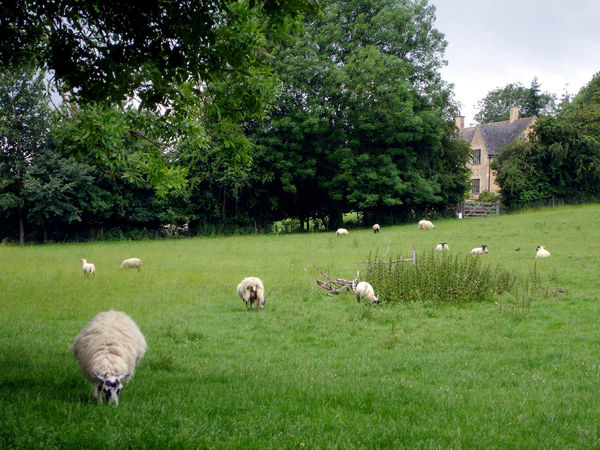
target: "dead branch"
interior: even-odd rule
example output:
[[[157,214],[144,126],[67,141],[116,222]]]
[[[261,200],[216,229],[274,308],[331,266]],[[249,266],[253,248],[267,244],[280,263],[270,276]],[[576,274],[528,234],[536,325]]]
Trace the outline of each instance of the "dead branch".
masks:
[[[379,262],[380,263],[388,263],[407,262],[411,262],[416,265],[416,251],[413,245],[410,245],[411,250],[412,254],[412,258],[408,259],[398,259],[386,262],[387,261],[383,261],[385,254],[384,255]],[[372,261],[360,261],[357,263],[362,264],[367,264],[371,262]],[[387,251],[386,249],[386,253],[387,255]]]
[[[348,280],[341,278],[333,279],[328,275],[324,273],[321,269],[314,264],[311,264],[320,274],[328,280],[327,282],[317,279],[315,279],[316,284],[322,289],[326,291],[328,295],[332,295],[340,293],[348,290],[355,291],[359,276],[359,271],[357,271],[356,277],[352,280]]]

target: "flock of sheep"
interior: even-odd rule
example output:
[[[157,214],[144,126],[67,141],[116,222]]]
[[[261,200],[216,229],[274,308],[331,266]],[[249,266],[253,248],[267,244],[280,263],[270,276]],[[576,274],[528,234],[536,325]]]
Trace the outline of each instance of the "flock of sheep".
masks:
[[[118,405],[120,393],[123,387],[123,382],[133,377],[135,369],[147,350],[145,338],[134,321],[124,312],[110,310],[96,315],[79,333],[71,346],[72,353],[78,362],[84,377],[94,384],[93,397],[101,403],[104,397],[108,403],[114,403]],[[257,310],[265,307],[265,292],[263,282],[258,277],[246,277],[237,285],[237,292],[243,301],[247,310],[256,305]],[[355,293],[358,302],[364,299],[374,303],[379,303],[379,299],[375,294],[373,286],[364,280],[356,284]],[[134,268],[141,270],[142,262],[140,258],[129,258],[122,261],[120,268]],[[96,266],[85,259],[81,259],[83,274],[88,277],[95,276]],[[432,230],[436,228],[429,220],[421,220],[418,224],[418,230]],[[536,249],[536,258],[550,257],[550,253],[540,244]],[[488,254],[487,246],[483,245],[471,250],[471,254]],[[438,251],[446,251],[450,248],[446,242],[441,242],[434,249]],[[345,236],[349,234],[347,229],[341,228],[336,231],[336,236]],[[378,223],[373,228],[374,233],[379,233],[381,228]]]
[[[435,229],[435,225],[429,220],[420,220],[418,223],[418,230],[431,230]],[[536,249],[536,258],[542,258],[549,257],[551,253],[544,249],[544,245],[538,245]],[[480,245],[482,246],[471,249],[471,254],[487,254],[488,252],[487,245]],[[440,242],[435,248],[436,251],[445,251],[449,250],[449,245],[445,242]],[[349,234],[348,230],[344,228],[339,228],[336,232],[337,237],[350,235]],[[380,232],[381,228],[379,224],[374,224],[372,228],[375,234]]]

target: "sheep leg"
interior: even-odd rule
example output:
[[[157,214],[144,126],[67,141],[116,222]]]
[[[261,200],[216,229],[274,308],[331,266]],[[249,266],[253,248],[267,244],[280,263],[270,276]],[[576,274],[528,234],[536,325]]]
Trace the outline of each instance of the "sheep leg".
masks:
[[[102,388],[102,384],[100,383],[95,383],[93,389],[93,397],[100,403],[102,403],[102,394],[101,390]]]

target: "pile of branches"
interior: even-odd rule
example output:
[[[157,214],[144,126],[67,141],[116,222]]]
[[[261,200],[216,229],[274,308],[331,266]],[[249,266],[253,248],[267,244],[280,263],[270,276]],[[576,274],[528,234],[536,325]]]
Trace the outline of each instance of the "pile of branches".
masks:
[[[339,278],[333,279],[313,263],[311,266],[317,270],[328,281],[324,281],[319,279],[315,279],[316,283],[319,287],[327,292],[327,295],[332,296],[347,291],[355,292],[357,284],[359,283],[359,279],[360,271],[357,271],[355,279],[350,280]],[[412,258],[408,259],[400,259],[389,261],[387,263],[408,262],[416,263],[416,252],[414,246],[410,245],[412,254]],[[381,259],[382,263],[389,250],[389,242],[388,247]],[[367,261],[359,261],[359,264],[370,263]]]
[[[326,290],[328,295],[332,296],[338,294],[345,291],[355,291],[356,287],[359,282],[359,271],[357,271],[356,277],[352,280],[348,280],[341,278],[332,279],[319,268],[314,264],[310,264],[328,280],[324,281],[317,279],[315,280],[317,285],[322,289]]]

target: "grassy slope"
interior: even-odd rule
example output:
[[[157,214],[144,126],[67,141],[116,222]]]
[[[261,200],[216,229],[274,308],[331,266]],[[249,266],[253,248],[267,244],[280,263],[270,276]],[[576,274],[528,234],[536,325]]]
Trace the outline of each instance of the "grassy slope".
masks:
[[[496,218],[438,221],[434,232],[417,231],[416,225],[384,228],[378,236],[369,230],[353,231],[345,238],[322,234],[18,247],[0,246],[0,405],[0,447],[105,447],[316,448],[383,447],[600,447],[600,334],[599,329],[600,207],[592,205],[551,209]],[[408,244],[414,244],[419,254],[441,241],[448,241],[453,253],[466,253],[473,247],[487,243],[490,253],[484,257],[524,276],[533,269],[536,244],[545,244],[553,257],[537,261],[537,272],[548,286],[563,287],[567,292],[522,308],[492,302],[470,305],[401,304],[372,307],[356,304],[350,294],[330,299],[315,290],[311,261],[338,277],[352,278],[373,247],[409,256]],[[83,379],[67,345],[96,312],[112,308],[129,312],[145,334],[150,348],[132,381],[123,390],[119,407],[98,406],[91,400],[91,385]],[[261,276],[267,289],[267,307],[259,313],[248,313],[234,291],[238,282],[247,275]],[[143,272],[117,270],[121,259],[134,256],[144,259]],[[97,278],[84,280],[78,261],[82,257],[97,264]]]

